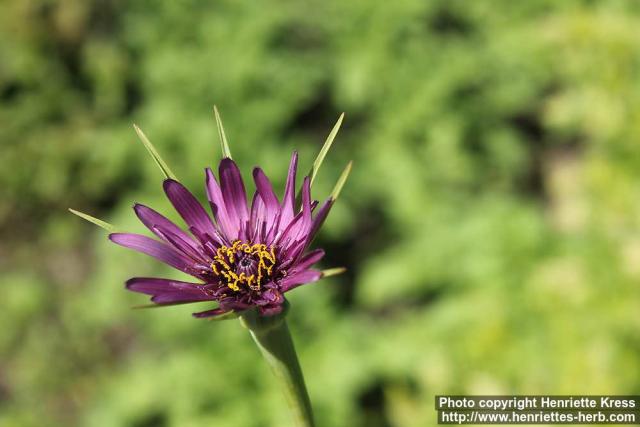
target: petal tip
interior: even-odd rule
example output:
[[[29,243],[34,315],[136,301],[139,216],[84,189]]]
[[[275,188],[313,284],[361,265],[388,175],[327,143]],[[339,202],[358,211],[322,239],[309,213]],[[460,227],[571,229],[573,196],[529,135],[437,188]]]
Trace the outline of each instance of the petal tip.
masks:
[[[232,158],[228,157],[223,157],[220,162],[220,167],[229,167],[237,167],[236,163],[235,162]]]
[[[140,281],[139,280],[138,278],[131,278],[125,281],[125,288],[129,290],[132,290],[132,286],[133,286]]]
[[[166,190],[170,187],[176,184],[179,184],[179,182],[171,178],[166,178],[168,179],[163,180],[163,188]]]

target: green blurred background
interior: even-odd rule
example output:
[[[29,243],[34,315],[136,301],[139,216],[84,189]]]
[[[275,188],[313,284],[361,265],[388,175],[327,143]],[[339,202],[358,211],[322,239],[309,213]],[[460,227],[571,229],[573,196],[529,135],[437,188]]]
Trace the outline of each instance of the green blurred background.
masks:
[[[232,1],[13,0],[0,2],[0,324],[0,426],[286,426],[290,422],[285,403],[246,331],[236,321],[213,323],[191,319],[192,305],[138,312],[129,307],[146,302],[146,297],[124,291],[122,282],[134,275],[174,275],[155,260],[109,244],[103,231],[66,212],[71,206],[133,231],[143,231],[130,208],[135,200],[172,213],[161,189],[161,176],[130,126],[138,122],[186,186],[204,200],[203,169],[221,158],[211,106],[220,108],[233,153],[247,179],[254,164],[261,164],[281,189],[292,149],[300,150],[302,170],[306,170],[341,111],[347,112],[343,128],[314,186],[316,198],[325,198],[347,161],[354,159],[354,171],[316,244],[329,252],[322,267],[347,266],[349,273],[292,291],[290,321],[320,426],[417,427],[435,425],[434,394],[640,394],[640,3],[633,1],[426,1],[422,0]]]

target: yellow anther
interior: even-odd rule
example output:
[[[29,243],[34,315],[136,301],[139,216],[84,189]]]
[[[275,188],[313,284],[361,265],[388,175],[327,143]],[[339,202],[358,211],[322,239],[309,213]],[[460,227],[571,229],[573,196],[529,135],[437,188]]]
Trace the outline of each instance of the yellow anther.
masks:
[[[236,239],[230,247],[222,246],[218,248],[210,266],[213,274],[219,278],[226,282],[226,286],[234,291],[240,291],[242,287],[254,290],[259,290],[264,279],[272,274],[273,268],[276,262],[275,251],[275,247],[262,244],[250,244]],[[246,275],[246,273],[237,274],[235,264],[239,259],[238,255],[241,253],[253,257],[257,263],[257,274]]]

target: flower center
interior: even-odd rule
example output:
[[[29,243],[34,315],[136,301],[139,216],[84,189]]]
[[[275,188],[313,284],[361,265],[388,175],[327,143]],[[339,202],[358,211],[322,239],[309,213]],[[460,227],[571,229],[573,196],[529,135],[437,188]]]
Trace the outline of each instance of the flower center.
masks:
[[[211,268],[215,275],[219,277],[222,283],[226,282],[226,286],[235,291],[240,291],[242,287],[248,288],[255,291],[260,290],[261,285],[268,282],[271,277],[273,268],[276,262],[274,245],[268,247],[264,244],[251,244],[237,240],[230,247],[224,246],[218,248],[211,264]]]

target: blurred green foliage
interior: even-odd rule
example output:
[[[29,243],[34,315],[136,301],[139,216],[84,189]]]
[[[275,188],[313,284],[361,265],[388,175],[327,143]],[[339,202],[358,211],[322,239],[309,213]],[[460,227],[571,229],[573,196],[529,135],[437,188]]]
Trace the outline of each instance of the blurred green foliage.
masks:
[[[0,426],[284,426],[289,422],[285,404],[247,333],[235,322],[210,323],[190,318],[191,306],[144,311],[129,310],[146,299],[123,290],[122,282],[133,275],[176,275],[152,260],[109,244],[103,231],[67,213],[70,206],[105,219],[126,230],[142,231],[130,208],[134,200],[171,212],[160,188],[161,175],[136,139],[131,123],[139,123],[181,180],[203,198],[203,167],[217,164],[220,154],[211,106],[219,105],[234,156],[247,177],[256,162],[282,187],[291,149],[300,149],[302,169],[306,170],[340,112],[346,111],[345,124],[314,185],[318,199],[326,196],[349,158],[355,161],[354,172],[317,243],[329,251],[324,267],[347,265],[349,273],[293,291],[290,321],[320,426],[434,426],[434,394],[640,393],[640,37],[640,3],[629,1],[423,1],[221,1],[15,0],[0,2],[0,278]]]

